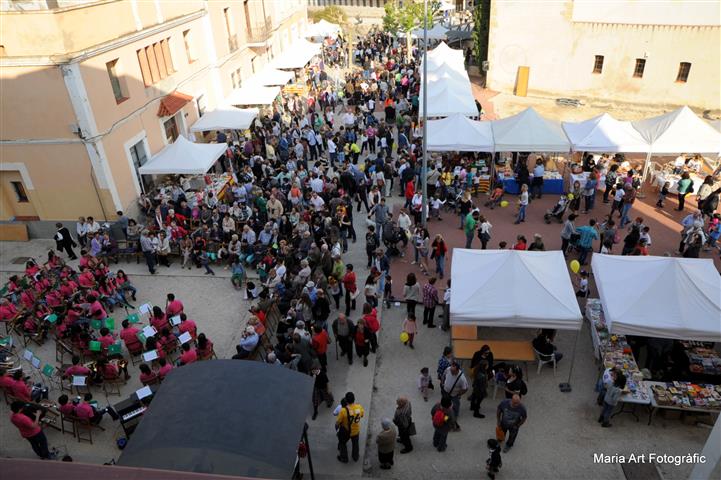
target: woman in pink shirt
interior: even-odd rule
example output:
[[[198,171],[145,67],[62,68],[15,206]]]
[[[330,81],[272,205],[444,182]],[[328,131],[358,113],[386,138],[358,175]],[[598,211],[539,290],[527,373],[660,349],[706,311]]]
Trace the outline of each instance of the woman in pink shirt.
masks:
[[[139,365],[140,374],[139,378],[142,384],[145,385],[155,383],[158,378],[158,375],[152,371],[148,365],[143,363],[143,364]]]
[[[120,337],[124,342],[130,354],[134,354],[138,353],[142,351],[142,345],[140,341],[137,336],[140,331],[138,328],[136,328],[129,323],[129,320],[125,319],[122,323],[123,328],[120,333]]]
[[[91,318],[98,320],[102,320],[107,318],[107,313],[102,305],[94,295],[88,295],[86,299],[90,305],[88,309],[90,314]]]
[[[150,320],[150,324],[159,332],[168,327],[168,321],[166,316],[163,312],[161,308],[157,306],[154,306],[152,312],[152,316]]]
[[[103,351],[107,351],[109,346],[115,343],[115,338],[108,328],[104,327],[100,329],[100,336],[98,340],[101,344]]]
[[[167,375],[173,368],[172,364],[168,362],[165,358],[160,358],[158,361],[159,364],[158,375],[160,377],[161,381],[164,380]]]
[[[198,357],[196,350],[191,348],[190,344],[189,342],[182,345],[183,352],[180,357],[179,361],[179,365],[186,365],[197,361]]]
[[[197,336],[197,327],[196,323],[192,320],[188,319],[185,313],[181,313],[180,316],[181,322],[178,328],[179,333],[182,334],[188,332],[194,340]]]
[[[79,356],[72,356],[72,365],[65,370],[64,377],[69,378],[73,376],[87,376],[91,373],[90,369],[81,364]]]
[[[184,308],[183,304],[180,300],[176,300],[174,294],[168,292],[167,296],[166,317],[172,317],[181,313],[183,313]]]
[[[22,371],[18,370],[13,373],[13,382],[10,384],[8,393],[14,397],[25,402],[31,402],[31,388],[23,379],[22,375]]]

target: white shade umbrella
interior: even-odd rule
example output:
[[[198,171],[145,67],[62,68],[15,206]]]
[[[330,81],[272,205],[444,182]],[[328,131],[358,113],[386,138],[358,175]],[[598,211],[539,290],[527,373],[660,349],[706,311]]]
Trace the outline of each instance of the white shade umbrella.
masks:
[[[429,120],[427,128],[428,135],[427,140],[427,150],[432,151],[461,151],[494,152],[494,146],[491,125],[492,123],[472,120],[462,115],[456,114],[440,120]]]
[[[617,120],[608,114],[603,114],[581,122],[562,122],[562,126],[575,151],[645,153],[649,151],[650,145],[632,126],[631,122]]]
[[[250,84],[233,90],[230,95],[226,98],[225,103],[232,105],[271,105],[280,92],[280,87],[268,87],[260,85],[256,85]]]
[[[541,116],[531,107],[518,114],[499,120],[492,121],[492,127],[496,151],[543,152],[566,152],[570,150],[570,144],[559,122],[552,121]]]
[[[191,142],[182,135],[172,144],[167,146],[138,169],[140,174],[205,174],[212,166],[226,151],[227,145],[223,143],[200,144]]]
[[[260,72],[254,75],[248,80],[248,84],[253,84],[265,86],[281,86],[285,85],[294,78],[293,72],[275,69],[271,67],[267,67]]]

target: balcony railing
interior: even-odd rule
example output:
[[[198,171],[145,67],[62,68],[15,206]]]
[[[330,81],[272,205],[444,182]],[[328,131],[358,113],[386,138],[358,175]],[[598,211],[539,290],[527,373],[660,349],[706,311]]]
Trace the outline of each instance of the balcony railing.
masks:
[[[271,36],[272,32],[272,24],[269,18],[265,20],[267,21],[256,23],[251,25],[249,29],[246,27],[246,42],[250,44],[254,44],[263,43]]]

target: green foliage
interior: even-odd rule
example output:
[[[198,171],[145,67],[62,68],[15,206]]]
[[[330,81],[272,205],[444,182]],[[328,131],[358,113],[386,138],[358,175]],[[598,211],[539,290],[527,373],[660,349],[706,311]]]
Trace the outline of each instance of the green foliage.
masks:
[[[384,30],[395,35],[400,31],[406,32],[423,27],[423,20],[424,4],[422,0],[417,0],[413,1],[407,0],[401,8],[397,1],[385,3],[385,15],[383,19]],[[432,27],[434,14],[439,11],[440,5],[439,1],[434,0],[428,2],[427,19],[427,24],[428,28]]]
[[[331,23],[339,24],[344,24],[347,20],[347,16],[345,12],[342,8],[335,5],[331,5],[317,11],[309,11],[308,15],[314,22],[318,22],[321,20],[325,20]]]
[[[398,33],[400,25],[399,22],[399,13],[395,3],[389,2],[384,5],[385,14],[383,18],[383,26],[384,30],[394,35]]]
[[[478,66],[481,66],[483,61],[486,61],[488,56],[488,41],[489,33],[490,11],[490,0],[480,0],[476,5],[473,14],[473,28],[472,32],[473,50],[473,55]]]

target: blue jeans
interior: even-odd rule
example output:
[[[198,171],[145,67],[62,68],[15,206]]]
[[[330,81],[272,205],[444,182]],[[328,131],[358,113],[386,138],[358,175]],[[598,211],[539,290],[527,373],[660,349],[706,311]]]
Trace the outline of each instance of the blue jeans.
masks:
[[[593,195],[585,195],[584,197],[585,203],[585,207],[586,211],[590,211],[594,208],[595,200],[595,190]]]
[[[435,256],[436,266],[436,272],[442,279],[444,276],[444,269],[445,255]]]
[[[516,223],[518,223],[525,220],[526,214],[526,205],[520,205],[520,207],[517,218]]]
[[[581,265],[585,265],[589,251],[591,250],[591,247],[587,247],[579,246],[579,256],[578,260]]]
[[[628,223],[630,223],[630,218],[629,220],[628,214],[633,204],[627,203],[622,204],[621,213],[620,227],[622,228]]]
[[[615,408],[615,405],[611,405],[609,404],[604,401],[601,416],[604,424],[605,423],[609,423],[612,414]]]
[[[472,248],[472,244],[474,236],[474,231],[471,231],[469,234],[467,231],[466,236],[466,241],[465,248],[468,249]]]

